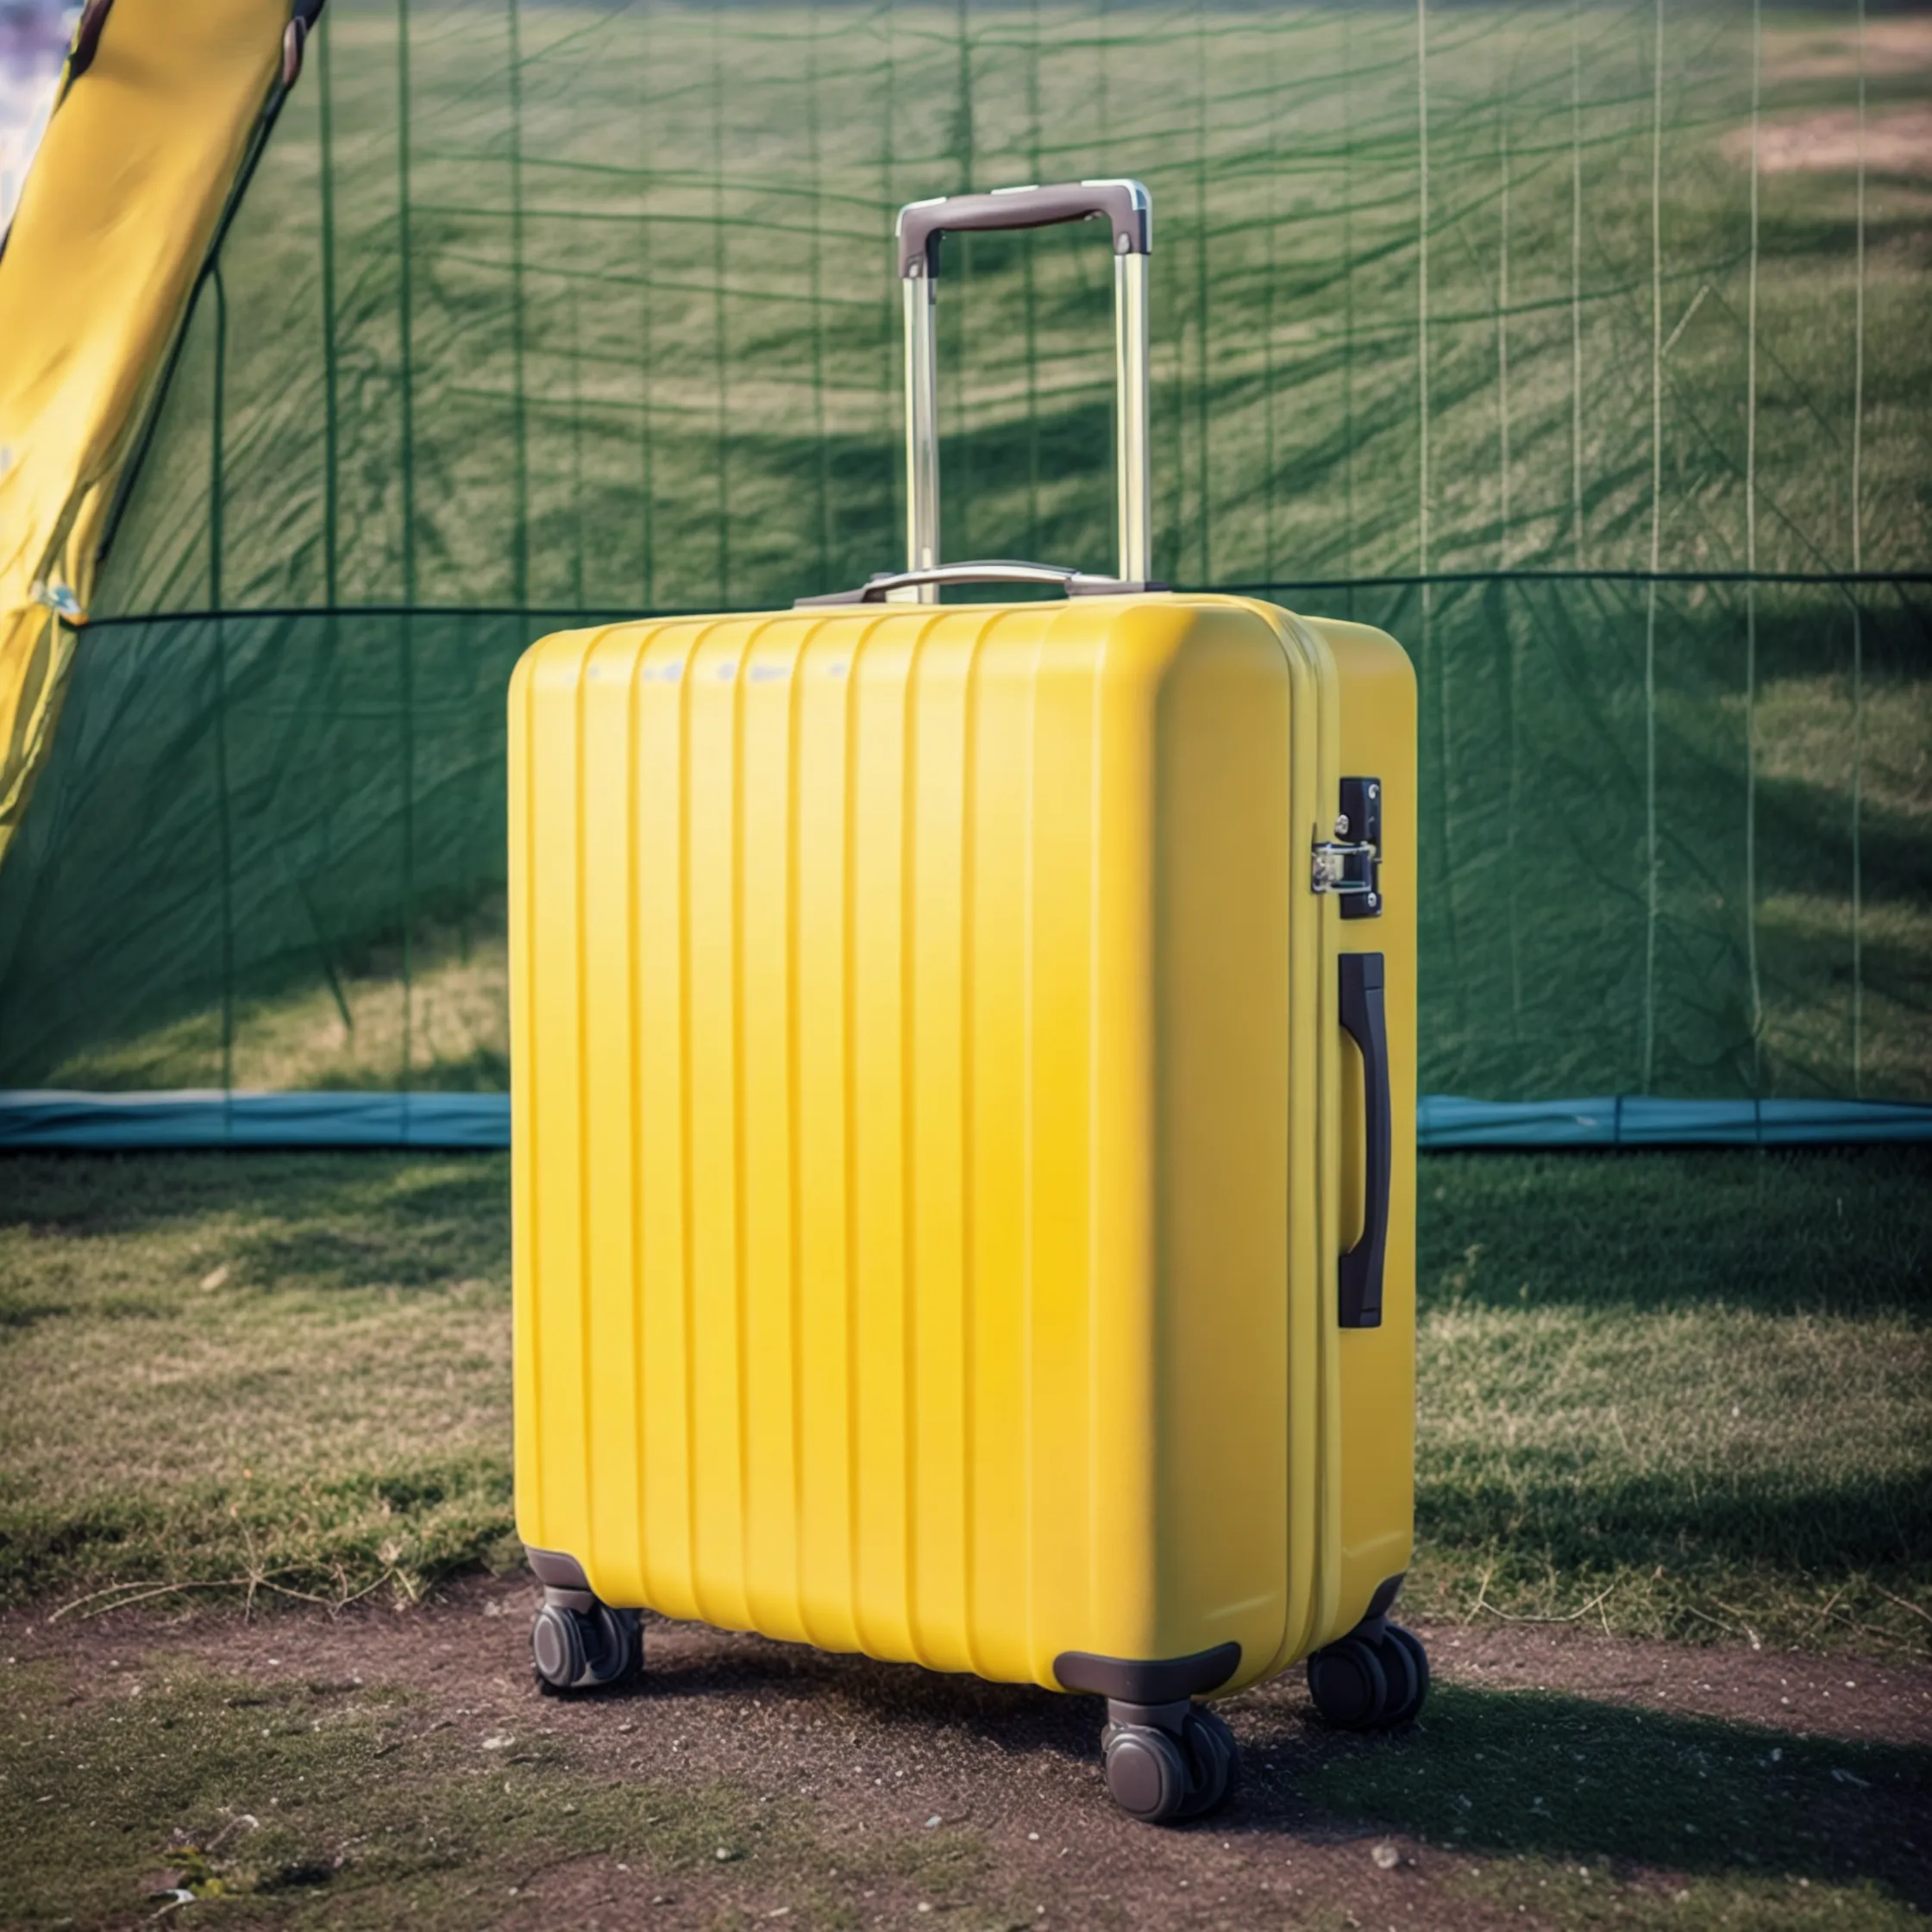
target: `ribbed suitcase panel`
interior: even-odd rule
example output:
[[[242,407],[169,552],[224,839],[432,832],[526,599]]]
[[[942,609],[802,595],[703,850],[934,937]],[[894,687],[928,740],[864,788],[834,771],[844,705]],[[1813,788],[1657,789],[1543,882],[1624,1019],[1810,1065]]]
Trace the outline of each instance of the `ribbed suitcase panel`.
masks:
[[[633,1124],[624,1145],[638,1176],[635,1220],[624,1230],[628,1256],[611,1255],[609,1271],[594,1284],[604,1296],[634,1306],[639,1397],[630,1414],[599,1418],[601,1428],[586,1432],[586,1452],[636,1460],[643,1505],[637,1522],[615,1525],[581,1556],[601,1578],[638,1584],[637,1599],[695,1615],[693,1529],[696,1509],[692,1163],[693,1113],[686,1077],[690,994],[688,718],[683,687],[685,656],[700,632],[692,626],[650,635],[619,698],[606,699],[624,715],[634,763],[618,780],[615,805],[635,825],[630,877],[606,888],[631,909],[637,971],[628,1003],[630,1054],[601,1060],[605,1078],[621,1078],[629,1088]],[[545,1153],[537,1142],[525,1158],[541,1167]],[[585,1046],[579,1041],[574,1073],[580,1070]],[[658,1526],[647,1540],[639,1526]]]
[[[524,660],[511,697],[519,1527],[530,1543],[576,1555],[607,1600],[944,1668],[1050,1683],[1061,1649],[1157,1656],[1234,1635],[1264,1652],[1280,1640],[1285,1583],[1285,945],[1280,887],[1285,712],[1251,726],[1225,787],[1198,756],[1191,821],[1205,882],[1174,904],[1201,936],[1175,999],[1195,1002],[1230,944],[1259,944],[1236,1011],[1205,1016],[1192,1093],[1201,1144],[1156,1164],[1156,702],[1187,612],[1044,605],[686,622],[548,640]],[[1249,629],[1214,706],[1286,706],[1285,678]],[[1273,813],[1266,839],[1212,833],[1217,798],[1236,815]],[[1281,1038],[1258,1057],[1241,1044],[1256,1018]],[[1276,907],[1251,929],[1240,906],[1258,895]]]
[[[856,984],[848,969],[856,909],[852,883],[858,815],[847,783],[855,692],[850,639],[811,651],[787,690],[786,771],[793,802],[788,814],[787,923],[792,982],[787,1019],[788,1050],[796,1075],[790,1108],[797,1244],[792,1294],[798,1315],[792,1402],[799,1456],[791,1499],[797,1523],[798,1635],[827,1648],[862,1648],[855,1590],[858,1515],[857,1406],[860,1337],[856,1320],[855,1039],[858,1026]]]
[[[512,689],[511,724],[527,768],[568,776],[512,790],[512,1040],[513,1124],[529,1149],[543,1148],[542,1165],[525,1161],[513,1194],[518,1451],[520,1521],[538,1523],[565,1548],[568,1536],[588,1540],[586,1354],[581,1114],[574,1044],[581,1020],[577,911],[579,799],[578,673],[593,637],[587,633],[559,639],[521,662]]]
[[[958,1668],[972,1666],[971,1548],[975,1520],[973,1348],[968,1329],[976,1274],[971,1245],[975,1195],[968,1139],[972,1098],[974,1007],[969,856],[976,793],[971,765],[971,678],[982,646],[977,625],[942,618],[922,637],[905,687],[904,770],[899,789],[900,1020],[902,1201],[906,1216],[905,1249],[909,1476],[907,1490],[908,1647]]]
[[[575,888],[575,902],[544,924],[546,947],[575,926],[574,1052],[580,1199],[557,1202],[566,1217],[574,1209],[576,1252],[584,1258],[579,1303],[583,1334],[586,1428],[578,1453],[586,1482],[586,1507],[592,1546],[612,1547],[618,1526],[637,1520],[643,1503],[637,1458],[597,1456],[588,1430],[593,1419],[641,1408],[646,1395],[639,1303],[633,1293],[599,1293],[601,1283],[615,1276],[627,1287],[636,1277],[649,1170],[632,1157],[638,1126],[637,1046],[638,924],[632,889],[615,894],[589,889],[599,879],[636,879],[631,861],[638,831],[624,779],[635,760],[628,709],[597,699],[627,681],[637,652],[634,642],[606,636],[587,652],[577,696],[579,753],[574,812],[579,866],[562,869]],[[606,1076],[588,1078],[593,1031]]]

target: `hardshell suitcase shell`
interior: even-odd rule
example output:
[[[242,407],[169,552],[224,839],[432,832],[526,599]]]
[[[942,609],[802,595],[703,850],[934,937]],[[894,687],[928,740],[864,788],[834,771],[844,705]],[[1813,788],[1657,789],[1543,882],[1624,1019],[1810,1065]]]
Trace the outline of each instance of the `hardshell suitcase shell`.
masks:
[[[1185,1699],[1239,1689],[1320,1651],[1339,1716],[1402,1717],[1427,1684],[1414,1642],[1382,1622],[1411,1552],[1414,1314],[1414,694],[1408,660],[1382,633],[1239,598],[1120,589],[1146,580],[1145,508],[1124,510],[1121,580],[1072,580],[1067,601],[938,605],[932,580],[1016,573],[1025,566],[937,567],[929,312],[938,229],[1069,216],[1017,195],[941,202],[908,285],[913,571],[794,612],[624,624],[545,637],[518,665],[510,700],[516,1491],[518,1527],[551,1599],[536,1633],[539,1673],[558,1685],[604,1681],[636,1660],[630,1609],[1112,1700],[1109,1782],[1132,1810],[1161,1817],[1215,1797],[1213,1752],[1137,1760],[1145,1731],[1186,1732]],[[1144,465],[1144,310],[1145,191],[1135,190],[1122,271],[1123,461]],[[1113,211],[1120,184],[1085,193]]]

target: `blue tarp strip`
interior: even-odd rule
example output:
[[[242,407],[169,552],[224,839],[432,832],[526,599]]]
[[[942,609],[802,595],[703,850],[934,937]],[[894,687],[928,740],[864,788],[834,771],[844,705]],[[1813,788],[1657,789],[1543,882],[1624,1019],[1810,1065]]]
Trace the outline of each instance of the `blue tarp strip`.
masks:
[[[0,1090],[0,1149],[107,1151],[228,1147],[502,1149],[509,1141],[509,1096],[499,1094],[327,1092],[266,1094],[204,1090],[123,1094]],[[1783,1145],[1932,1140],[1932,1106],[1824,1101],[1681,1101],[1630,1096],[1552,1101],[1504,1102],[1432,1095],[1418,1108],[1418,1142],[1423,1149],[1534,1149],[1711,1145]]]
[[[1418,1145],[1428,1149],[1609,1147],[1711,1145],[1781,1145],[1932,1140],[1932,1106],[1860,1101],[1779,1100],[1685,1101],[1642,1096],[1606,1096],[1579,1101],[1508,1102],[1431,1095],[1421,1099],[1418,1110]]]
[[[44,1091],[0,1091],[0,1148],[117,1150],[243,1147],[499,1149],[508,1146],[510,1120],[508,1095],[372,1092],[235,1093],[214,1089],[125,1094]]]

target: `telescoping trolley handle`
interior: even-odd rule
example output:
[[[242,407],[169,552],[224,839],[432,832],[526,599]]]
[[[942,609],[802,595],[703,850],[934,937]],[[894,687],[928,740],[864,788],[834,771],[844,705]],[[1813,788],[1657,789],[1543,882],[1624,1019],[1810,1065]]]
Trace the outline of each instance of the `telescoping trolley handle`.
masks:
[[[1116,458],[1118,481],[1119,590],[1146,587],[1151,577],[1147,267],[1151,245],[1151,200],[1145,186],[1133,180],[1099,180],[1020,187],[912,203],[901,210],[896,228],[904,303],[906,392],[908,577],[919,579],[895,594],[937,602],[939,584],[924,574],[939,568],[939,501],[935,317],[941,240],[949,232],[1019,229],[1090,219],[1110,222],[1115,266]]]

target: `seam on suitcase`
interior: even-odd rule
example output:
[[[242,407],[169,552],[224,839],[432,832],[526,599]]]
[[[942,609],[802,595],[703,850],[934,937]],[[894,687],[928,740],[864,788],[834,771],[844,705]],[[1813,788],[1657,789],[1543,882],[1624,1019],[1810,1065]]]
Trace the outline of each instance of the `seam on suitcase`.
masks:
[[[594,1565],[597,1555],[595,1479],[592,1439],[595,1415],[592,1373],[593,1309],[590,1145],[589,1019],[589,948],[587,944],[586,895],[588,862],[585,800],[587,735],[585,713],[593,639],[579,655],[571,699],[572,750],[572,901],[574,1019],[573,1046],[575,1081],[578,1276],[574,1292],[579,1333],[578,1415],[586,1557]]]
[[[753,1489],[749,1343],[750,1306],[747,1250],[749,1137],[746,1107],[745,858],[747,798],[745,776],[746,673],[752,649],[764,626],[753,623],[740,640],[731,677],[731,772],[730,935],[733,1362],[738,1500],[737,1591],[747,1622],[754,1622],[751,1603],[751,1527]]]
[[[1037,1559],[1039,1499],[1038,1433],[1035,1426],[1037,1394],[1033,1339],[1038,1286],[1035,1270],[1036,1175],[1038,1139],[1033,1075],[1037,1034],[1036,987],[1032,966],[1037,942],[1038,684],[1051,623],[1035,631],[1024,687],[1026,806],[1021,848],[1024,869],[1020,943],[1020,1062],[1017,1088],[1020,1097],[1021,1178],[1022,1198],[1019,1226],[1021,1289],[1019,1315],[1026,1345],[1021,1351],[1020,1401],[1023,1438],[1026,1640],[1030,1668],[1039,1652],[1039,1584]]]
[[[649,626],[642,629],[630,660],[625,698],[624,766],[624,900],[628,979],[628,1114],[630,1221],[629,1245],[630,1279],[630,1376],[633,1396],[630,1421],[632,1492],[637,1499],[637,1568],[640,1598],[651,1599],[650,1528],[644,1472],[648,1389],[644,1339],[646,1289],[644,1227],[647,1197],[651,1183],[643,1154],[643,969],[639,944],[640,918],[637,775],[640,770],[641,712],[646,685],[640,673],[657,630]]]
[[[1084,1270],[1086,1295],[1086,1453],[1083,1470],[1087,1511],[1087,1623],[1093,1626],[1100,1590],[1102,1537],[1100,1485],[1094,1477],[1102,1458],[1099,1422],[1103,1371],[1101,1352],[1103,1176],[1101,1171],[1101,1064],[1107,1016],[1101,1012],[1104,860],[1102,803],[1107,776],[1103,762],[1106,737],[1103,706],[1109,630],[1103,624],[1091,649],[1086,710],[1088,762],[1085,850],[1087,907],[1085,975],[1087,1041],[1084,1072],[1086,1119],[1084,1123],[1086,1200]]]
[[[787,1318],[790,1343],[790,1415],[793,1609],[796,1626],[816,1645],[819,1640],[807,1614],[804,1569],[806,1512],[800,1141],[800,963],[799,920],[801,713],[806,653],[824,626],[821,623],[806,623],[793,653],[787,689],[786,731],[785,858],[785,1036],[786,1069]]]
[[[1304,1470],[1295,1443],[1295,1356],[1300,1345],[1293,1286],[1299,1264],[1293,1231],[1289,1240],[1289,1415],[1284,1431],[1289,1521],[1284,1527],[1288,1559],[1288,1595],[1277,1651],[1263,1668],[1264,1677],[1283,1665],[1312,1640],[1317,1618],[1321,1567],[1322,1448],[1332,1409],[1326,1386],[1320,1307],[1326,1232],[1320,1158],[1322,1101],[1320,1007],[1302,1026],[1315,1087],[1305,1157],[1295,1144],[1294,1074],[1289,1085],[1290,1173],[1306,1159],[1313,1174],[1314,1289],[1310,1332],[1314,1358],[1307,1372],[1313,1415],[1313,1467]],[[1319,806],[1321,776],[1320,690],[1318,668],[1304,628],[1294,613],[1272,606],[1262,609],[1289,664],[1291,684],[1290,755],[1295,768],[1290,785],[1290,863],[1305,830],[1295,779],[1311,769]],[[1299,896],[1292,870],[1289,880],[1291,974],[1306,950],[1313,953],[1310,993],[1320,1002],[1325,949],[1319,924],[1312,938],[1306,934],[1307,909],[1303,907],[1303,936],[1298,944],[1294,937]],[[1293,1015],[1309,1002],[1290,999],[1290,1069],[1304,1056]],[[1297,1560],[1298,1543],[1308,1553]]]
[[[536,675],[531,672],[522,690],[524,757],[519,806],[524,823],[524,858],[518,888],[523,907],[518,923],[524,936],[525,967],[520,988],[523,1007],[520,1055],[513,1040],[513,1057],[522,1058],[524,1067],[522,1147],[512,1153],[526,1176],[523,1251],[525,1260],[520,1297],[528,1364],[529,1417],[524,1437],[530,1462],[529,1484],[537,1522],[544,1525],[543,1474],[537,1411],[541,1402],[542,1355],[536,1308],[538,1210],[535,1182],[536,1147],[534,1094],[535,950],[528,937],[533,925],[533,858],[536,843],[535,787],[530,766],[534,748]]]
[[[879,620],[874,619],[854,638],[847,658],[840,756],[843,829],[840,982],[843,1007],[842,1067],[843,1296],[845,1352],[846,1620],[861,1650],[869,1649],[861,1608],[858,1390],[860,1383],[857,1302],[856,1232],[858,1225],[856,1150],[856,891],[857,815],[856,777],[860,688],[863,658]]]
[[[680,1190],[681,1234],[680,1252],[686,1505],[683,1536],[687,1599],[699,1617],[706,1615],[700,1588],[698,1548],[697,1411],[693,1240],[694,1229],[691,998],[693,965],[691,936],[691,750],[693,667],[698,652],[715,625],[702,625],[688,644],[678,666],[678,805],[677,845]]]
[[[961,1396],[960,1623],[964,1655],[975,1675],[985,1676],[976,1611],[978,1384],[975,1375],[977,1295],[977,1177],[974,1128],[977,1089],[975,1079],[976,985],[975,977],[976,828],[979,794],[976,780],[978,675],[983,648],[998,624],[996,618],[975,633],[969,643],[960,691],[961,795],[960,800],[959,906],[960,1218],[961,1229],[959,1358]]]
[[[922,1666],[932,1667],[921,1639],[919,1521],[919,1428],[916,1396],[919,1378],[918,1197],[913,1093],[918,1003],[917,988],[915,833],[919,782],[918,682],[919,664],[934,622],[918,624],[910,641],[899,697],[898,897],[896,974],[899,983],[896,1113],[898,1125],[900,1359],[900,1492],[904,1558],[903,1614],[908,1647]]]

